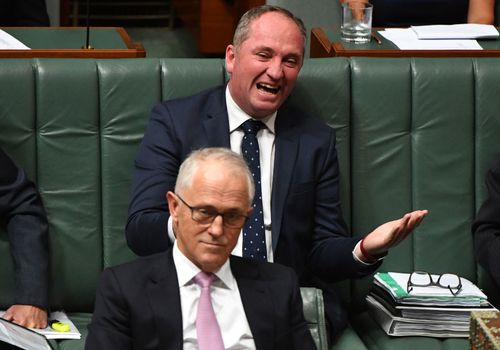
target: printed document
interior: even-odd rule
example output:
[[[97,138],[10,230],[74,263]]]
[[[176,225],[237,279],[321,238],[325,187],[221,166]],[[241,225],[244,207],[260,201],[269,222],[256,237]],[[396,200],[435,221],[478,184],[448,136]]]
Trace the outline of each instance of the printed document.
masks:
[[[495,39],[499,37],[499,32],[493,25],[479,24],[474,24],[438,25],[412,26],[411,28],[420,40],[425,39],[425,40],[446,39]]]
[[[62,332],[56,331],[49,326],[44,329],[36,329],[23,327],[1,318],[6,311],[0,311],[0,342],[2,341],[22,348],[23,349],[31,349],[35,350],[44,349],[52,349],[47,339],[81,339],[81,334],[73,323],[63,311],[58,311],[52,312],[49,316],[49,321],[57,320],[58,321],[69,325],[70,329],[68,332]]]
[[[2,30],[0,30],[0,50],[29,50],[30,48],[17,39],[12,36],[6,32]]]
[[[380,35],[391,41],[401,50],[483,50],[476,40],[419,40],[415,31],[411,28],[387,28],[384,30],[379,32]]]

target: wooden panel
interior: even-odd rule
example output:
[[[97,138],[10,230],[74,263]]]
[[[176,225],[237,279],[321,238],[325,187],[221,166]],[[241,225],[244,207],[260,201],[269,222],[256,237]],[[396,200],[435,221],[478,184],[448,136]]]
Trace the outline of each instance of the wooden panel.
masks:
[[[93,42],[97,42],[96,48],[89,49],[85,49],[79,45],[84,43],[84,36],[78,36],[78,43],[67,38],[74,38],[74,35],[68,35],[71,31],[74,34],[84,33],[85,28],[77,27],[2,27],[2,29],[8,32],[16,31],[19,35],[12,35],[18,38],[22,42],[26,43],[28,39],[32,42],[36,41],[38,45],[29,50],[0,50],[0,58],[31,58],[35,57],[42,58],[134,58],[145,57],[146,55],[143,45],[137,42],[133,42],[124,28],[119,27],[91,28],[93,35]],[[114,35],[112,41],[108,40],[104,44],[95,37],[96,30],[105,31]]]
[[[236,6],[228,4],[228,3],[222,0],[202,0],[201,7],[199,41],[199,49],[201,52],[213,54],[224,53],[227,45],[232,42],[232,38],[237,21],[236,14]]]
[[[326,29],[316,27],[311,30],[310,58],[331,57],[338,57],[336,56],[349,57],[361,56],[368,57],[500,57],[500,41],[494,40],[478,40],[479,44],[483,47],[483,50],[400,50],[388,40],[379,35],[379,41],[373,39],[370,43],[364,44],[343,43],[340,39],[340,32],[336,30]],[[380,30],[380,28],[374,30]]]
[[[242,14],[252,7],[265,4],[265,0],[251,0],[239,1],[217,0],[174,0],[173,2],[175,13],[183,22],[184,26],[190,30],[197,38],[199,51],[204,54],[223,55],[225,51],[226,46],[231,43],[235,28],[238,21]]]

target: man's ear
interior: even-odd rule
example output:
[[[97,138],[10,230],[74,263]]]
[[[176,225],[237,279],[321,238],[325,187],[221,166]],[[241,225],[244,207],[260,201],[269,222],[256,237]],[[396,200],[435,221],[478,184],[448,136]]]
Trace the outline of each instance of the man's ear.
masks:
[[[177,219],[177,212],[179,205],[179,203],[176,196],[173,192],[169,191],[166,194],[166,199],[167,201],[170,214],[170,215],[175,222]]]
[[[226,71],[230,74],[232,73],[235,59],[235,49],[234,45],[229,45],[226,47],[225,58]]]

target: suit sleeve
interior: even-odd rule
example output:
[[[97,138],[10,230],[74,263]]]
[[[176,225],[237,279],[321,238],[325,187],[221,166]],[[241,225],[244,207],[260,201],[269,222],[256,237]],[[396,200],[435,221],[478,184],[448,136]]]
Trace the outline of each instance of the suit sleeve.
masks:
[[[316,187],[315,204],[315,219],[313,237],[313,247],[310,254],[310,263],[313,272],[327,281],[337,281],[347,278],[362,277],[375,271],[382,264],[364,265],[354,260],[352,253],[359,237],[350,237],[342,214],[340,196],[340,174],[335,142],[335,133],[332,129],[329,144],[324,163],[321,167]]]
[[[500,286],[500,193],[500,155],[498,155],[488,172],[486,178],[487,197],[485,201],[482,205],[473,224],[472,229],[474,237],[474,246],[476,258],[481,265],[489,272],[497,284]]]
[[[126,228],[126,236],[128,245],[134,253],[143,256],[164,251],[172,244],[168,236],[167,225],[169,217],[167,201],[165,196],[168,191],[174,189],[178,171],[181,161],[177,151],[181,142],[176,139],[171,121],[170,113],[165,105],[161,104],[155,107],[135,161],[135,167],[128,221]]]
[[[129,315],[123,295],[118,281],[115,275],[111,269],[105,269],[101,275],[96,294],[95,307],[91,322],[88,327],[89,330],[85,345],[85,349],[90,350],[97,350],[101,349],[106,350],[123,350],[132,349],[132,333],[130,325]]]
[[[40,197],[33,183],[29,181],[24,171],[15,164],[1,148],[0,150],[0,205],[0,215],[3,225],[6,229],[10,246],[10,250],[14,261],[15,275],[15,304],[22,304],[33,305],[48,309],[49,305],[48,290],[48,271],[49,267],[48,244],[48,225],[45,211]]]

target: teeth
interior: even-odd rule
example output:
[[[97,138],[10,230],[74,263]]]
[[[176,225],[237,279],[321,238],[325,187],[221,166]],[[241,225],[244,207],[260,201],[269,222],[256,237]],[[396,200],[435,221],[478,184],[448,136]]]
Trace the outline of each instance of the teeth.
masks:
[[[279,90],[279,87],[275,87],[275,86],[263,83],[257,83],[257,88],[273,94],[277,94]]]

